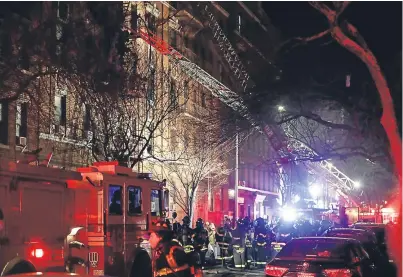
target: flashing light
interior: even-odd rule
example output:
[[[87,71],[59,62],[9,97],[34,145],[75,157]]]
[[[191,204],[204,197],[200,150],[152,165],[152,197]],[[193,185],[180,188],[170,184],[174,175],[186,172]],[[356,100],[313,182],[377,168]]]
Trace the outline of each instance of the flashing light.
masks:
[[[308,187],[309,191],[309,192],[314,199],[318,198],[319,194],[320,196],[321,190],[321,189],[319,185],[315,184],[312,185]]]
[[[42,258],[44,255],[44,250],[39,248],[37,249],[35,249],[31,251],[32,258],[33,257],[38,258]]]
[[[360,183],[356,181],[357,182],[353,182],[354,186],[354,188],[360,188],[361,186],[361,184]]]
[[[290,207],[284,207],[281,212],[282,218],[286,221],[292,221],[296,220],[297,217],[297,213],[295,209]]]
[[[278,111],[280,112],[284,112],[285,111],[285,107],[280,105],[278,107]]]

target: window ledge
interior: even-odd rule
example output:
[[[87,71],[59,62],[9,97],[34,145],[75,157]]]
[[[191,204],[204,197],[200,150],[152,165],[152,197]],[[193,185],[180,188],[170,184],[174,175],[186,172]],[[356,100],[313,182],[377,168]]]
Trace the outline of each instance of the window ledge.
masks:
[[[10,146],[9,145],[1,144],[0,142],[0,149],[10,149]]]
[[[81,141],[67,138],[52,134],[40,133],[39,138],[41,139],[50,140],[62,143],[70,144],[82,147],[86,147],[90,148],[91,147],[91,143],[88,143],[82,140]]]

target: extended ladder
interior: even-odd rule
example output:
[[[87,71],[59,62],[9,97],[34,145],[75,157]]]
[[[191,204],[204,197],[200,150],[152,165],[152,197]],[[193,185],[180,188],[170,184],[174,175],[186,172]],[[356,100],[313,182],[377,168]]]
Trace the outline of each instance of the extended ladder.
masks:
[[[133,30],[126,25],[122,29],[133,35],[133,39],[139,37],[163,55],[168,56],[173,64],[177,65],[190,77],[199,83],[211,92],[216,97],[225,104],[237,112],[251,123],[253,127],[266,134],[266,135],[274,150],[278,153],[280,157],[292,160],[294,159],[288,148],[289,144],[283,131],[277,126],[272,126],[266,125],[262,128],[250,113],[242,98],[238,94],[234,92],[197,65],[185,57],[158,36],[152,33],[145,27],[141,27],[137,30]],[[233,71],[240,80],[242,88],[246,90],[250,81],[249,76],[219,25],[207,8],[203,8],[213,20],[212,27],[213,25],[215,37],[219,38],[221,45],[220,49],[226,49],[225,45],[229,45],[228,50],[225,55]],[[349,184],[354,182],[335,167],[331,167],[324,161],[318,164],[340,182],[344,191],[350,186],[345,186],[345,179]],[[313,150],[305,146],[305,149]]]

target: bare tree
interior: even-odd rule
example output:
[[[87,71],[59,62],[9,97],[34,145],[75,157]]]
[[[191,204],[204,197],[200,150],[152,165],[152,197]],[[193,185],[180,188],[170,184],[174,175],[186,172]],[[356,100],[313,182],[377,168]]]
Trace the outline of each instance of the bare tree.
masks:
[[[209,189],[221,185],[228,180],[228,175],[231,171],[228,167],[225,157],[225,155],[234,148],[234,139],[226,140],[220,140],[217,135],[218,125],[215,119],[215,123],[203,121],[198,123],[193,120],[187,119],[180,124],[180,130],[176,130],[175,134],[171,139],[170,149],[182,149],[182,151],[173,151],[177,156],[174,162],[168,162],[156,164],[153,171],[158,177],[166,180],[170,187],[171,196],[179,207],[187,215],[193,220],[193,215],[195,200],[202,196],[203,192],[207,186],[207,179],[210,185]]]
[[[388,83],[377,59],[359,32],[357,28],[346,19],[341,18],[342,14],[351,3],[347,1],[341,2],[331,2],[327,3],[319,2],[310,2],[310,5],[325,16],[329,24],[329,28],[313,36],[305,38],[299,38],[297,39],[305,43],[319,38],[329,34],[343,47],[360,59],[367,67],[377,89],[382,105],[382,116],[380,122],[384,129],[389,142],[389,150],[393,161],[395,174],[398,178],[399,193],[401,196],[402,184],[401,179],[402,157],[402,145],[395,114],[393,101]],[[392,235],[393,239],[401,241],[401,202],[398,204],[400,213],[399,220],[399,227],[395,234]],[[396,247],[390,247],[397,261],[401,261],[401,248],[397,247],[402,243],[393,243]],[[402,274],[401,263],[399,266],[399,274]]]

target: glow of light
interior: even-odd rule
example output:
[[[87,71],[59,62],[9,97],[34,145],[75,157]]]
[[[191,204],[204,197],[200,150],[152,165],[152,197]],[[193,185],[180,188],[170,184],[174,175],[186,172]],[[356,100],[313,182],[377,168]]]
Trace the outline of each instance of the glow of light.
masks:
[[[292,221],[296,220],[297,216],[297,213],[295,209],[290,207],[284,207],[281,211],[282,218],[286,221]]]
[[[235,197],[235,190],[233,189],[229,189],[228,192],[229,198],[234,199]]]
[[[354,186],[354,188],[360,188],[361,186],[362,185],[358,182],[353,182]]]
[[[312,185],[308,187],[310,195],[311,193],[312,198],[316,199],[320,194],[321,193],[321,189],[319,185],[315,184]]]
[[[329,162],[327,163],[329,168],[330,170],[333,166],[333,164]]]
[[[383,213],[395,213],[395,210],[392,208],[382,208],[381,211]]]
[[[296,203],[300,201],[300,196],[299,195],[295,195],[294,198],[294,203]]]
[[[278,111],[281,112],[285,111],[285,107],[280,105],[279,107],[278,105]]]

